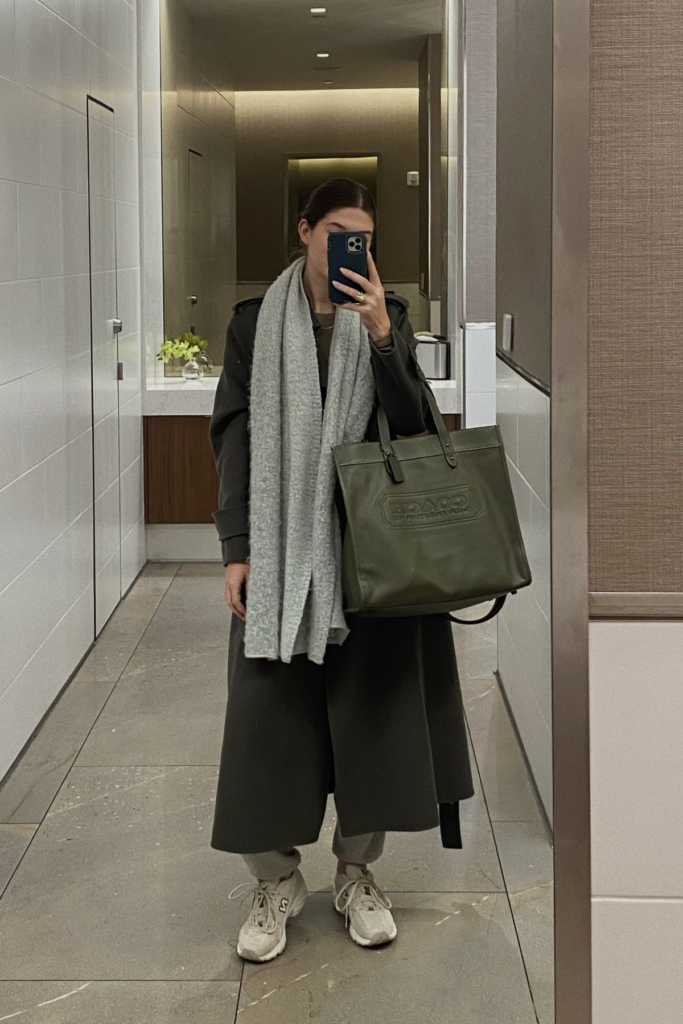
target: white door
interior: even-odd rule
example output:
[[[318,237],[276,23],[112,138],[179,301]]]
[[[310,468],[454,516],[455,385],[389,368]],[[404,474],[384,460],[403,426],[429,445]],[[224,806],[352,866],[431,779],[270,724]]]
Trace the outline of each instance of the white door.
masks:
[[[89,191],[92,395],[94,539],[95,637],[99,634],[121,598],[121,513],[119,415],[119,372],[116,231],[115,161],[113,109],[88,97],[88,169]]]

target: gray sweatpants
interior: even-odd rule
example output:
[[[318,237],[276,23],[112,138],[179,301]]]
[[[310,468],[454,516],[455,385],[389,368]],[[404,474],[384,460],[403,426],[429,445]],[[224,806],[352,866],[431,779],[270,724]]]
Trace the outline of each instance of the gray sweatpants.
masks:
[[[368,864],[378,859],[383,851],[386,833],[379,832],[343,837],[337,824],[333,838],[332,851],[339,861],[356,864]],[[301,855],[298,849],[293,848],[289,850],[276,850],[253,854],[244,854],[243,858],[250,872],[258,879],[271,879],[286,877],[300,865]]]

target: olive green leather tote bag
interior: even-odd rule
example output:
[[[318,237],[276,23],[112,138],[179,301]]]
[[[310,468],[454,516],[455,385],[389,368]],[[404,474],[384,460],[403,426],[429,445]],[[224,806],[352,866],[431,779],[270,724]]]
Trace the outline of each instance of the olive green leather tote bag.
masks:
[[[532,582],[512,492],[501,435],[498,426],[476,427],[448,433],[430,385],[422,378],[437,433],[391,441],[386,413],[378,407],[379,442],[345,444],[332,448],[348,520],[343,538],[342,577],[346,611],[364,616],[387,617],[445,613],[495,599],[493,608],[480,622],[499,612],[507,595]]]

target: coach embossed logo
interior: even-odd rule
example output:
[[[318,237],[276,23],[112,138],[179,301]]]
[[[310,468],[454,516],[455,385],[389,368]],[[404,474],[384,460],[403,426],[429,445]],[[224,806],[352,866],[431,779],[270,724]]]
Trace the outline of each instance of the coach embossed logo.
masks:
[[[449,524],[478,518],[481,513],[481,507],[476,490],[468,485],[429,492],[409,494],[405,496],[386,496],[382,502],[382,510],[385,521],[391,528],[413,528]]]

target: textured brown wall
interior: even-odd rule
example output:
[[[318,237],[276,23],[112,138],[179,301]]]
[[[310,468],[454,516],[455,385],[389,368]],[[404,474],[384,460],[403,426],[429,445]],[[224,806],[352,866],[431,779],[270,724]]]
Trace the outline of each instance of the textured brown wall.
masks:
[[[383,90],[334,90],[330,91],[237,93],[237,275],[239,281],[273,281],[284,268],[284,221],[286,156],[363,155],[378,154],[378,252],[380,273],[386,281],[418,281],[419,253],[419,189],[406,186],[407,171],[418,169],[418,89],[387,89]]]
[[[659,592],[683,591],[683,5],[680,0],[593,0],[591,7],[591,165],[589,335],[590,590],[595,591]]]

